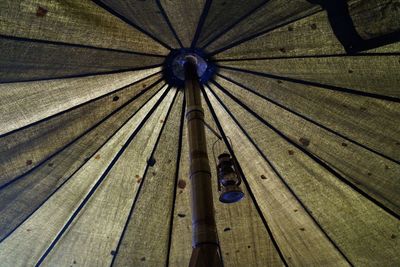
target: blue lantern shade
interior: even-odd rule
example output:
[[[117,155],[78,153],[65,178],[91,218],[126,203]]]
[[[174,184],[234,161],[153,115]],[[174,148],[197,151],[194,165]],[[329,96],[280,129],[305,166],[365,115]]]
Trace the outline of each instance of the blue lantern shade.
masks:
[[[219,199],[222,203],[228,203],[226,204],[234,203],[239,201],[244,197],[244,193],[242,192],[238,186],[232,186],[232,188],[233,189],[225,192],[222,192]],[[236,191],[233,187],[237,187]]]

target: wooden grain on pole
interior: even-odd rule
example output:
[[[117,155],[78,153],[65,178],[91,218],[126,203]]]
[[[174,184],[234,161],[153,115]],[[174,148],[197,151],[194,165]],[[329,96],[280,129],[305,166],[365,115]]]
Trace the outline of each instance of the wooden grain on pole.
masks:
[[[201,104],[200,86],[197,75],[195,63],[190,57],[185,66],[185,72],[186,80],[185,84],[186,96],[186,117],[188,130],[190,169],[191,190],[192,200],[192,238],[193,250],[191,259],[189,265],[198,267],[203,266],[209,266],[213,267],[222,266],[222,261],[219,252],[219,246],[215,221],[211,181],[211,175],[207,152],[204,124],[204,113]]]

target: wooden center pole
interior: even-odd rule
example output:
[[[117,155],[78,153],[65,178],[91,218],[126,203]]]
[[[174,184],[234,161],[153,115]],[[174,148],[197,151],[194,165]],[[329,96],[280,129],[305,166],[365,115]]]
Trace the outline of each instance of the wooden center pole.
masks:
[[[188,57],[185,66],[185,84],[186,106],[186,116],[188,132],[189,150],[191,190],[192,210],[192,241],[193,249],[189,267],[221,267],[222,263],[221,256],[219,252],[219,245],[215,220],[212,191],[210,166],[208,158],[204,122],[204,114],[201,102],[201,91],[196,66],[195,58]]]

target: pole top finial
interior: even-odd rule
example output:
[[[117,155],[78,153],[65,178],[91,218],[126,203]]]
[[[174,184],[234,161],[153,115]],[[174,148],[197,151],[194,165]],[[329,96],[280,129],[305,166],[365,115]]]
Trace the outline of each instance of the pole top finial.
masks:
[[[164,66],[164,76],[167,81],[170,85],[179,87],[183,87],[186,75],[186,65],[189,63],[194,66],[195,71],[199,80],[202,84],[206,83],[215,73],[216,67],[214,63],[210,61],[206,54],[200,50],[196,49],[192,49],[182,48],[183,49],[172,50],[166,59]]]

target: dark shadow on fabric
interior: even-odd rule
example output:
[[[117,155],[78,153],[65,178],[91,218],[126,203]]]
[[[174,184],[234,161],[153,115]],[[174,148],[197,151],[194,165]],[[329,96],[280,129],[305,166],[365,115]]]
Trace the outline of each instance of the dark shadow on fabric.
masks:
[[[327,11],[329,22],[336,37],[348,54],[352,54],[390,44],[395,42],[400,41],[400,30],[392,33],[383,35],[372,39],[365,40],[360,36],[355,27],[350,13],[348,4],[346,0],[329,1],[319,0],[306,0],[313,4],[317,4]]]

